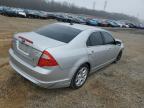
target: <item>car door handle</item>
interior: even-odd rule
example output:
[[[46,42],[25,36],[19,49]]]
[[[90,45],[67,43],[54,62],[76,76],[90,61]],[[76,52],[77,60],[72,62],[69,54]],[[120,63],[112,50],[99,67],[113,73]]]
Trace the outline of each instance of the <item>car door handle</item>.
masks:
[[[92,53],[94,53],[93,49],[91,52]]]
[[[109,48],[110,51],[112,48]]]
[[[95,52],[93,50],[89,52],[89,55],[91,55]]]

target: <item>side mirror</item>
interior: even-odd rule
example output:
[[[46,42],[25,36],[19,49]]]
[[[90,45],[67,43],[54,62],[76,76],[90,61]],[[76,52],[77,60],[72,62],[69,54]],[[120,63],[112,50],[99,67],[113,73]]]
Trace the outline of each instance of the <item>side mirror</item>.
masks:
[[[115,43],[116,45],[121,46],[121,42],[116,40]]]

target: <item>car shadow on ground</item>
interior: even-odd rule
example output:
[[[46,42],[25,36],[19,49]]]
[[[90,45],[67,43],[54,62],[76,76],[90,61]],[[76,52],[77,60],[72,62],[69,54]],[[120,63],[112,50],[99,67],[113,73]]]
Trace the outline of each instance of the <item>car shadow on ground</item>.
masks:
[[[35,84],[29,81],[23,77],[18,74],[15,73],[13,77],[17,77],[15,80],[18,78],[19,82],[23,83],[26,87],[27,88],[28,88],[32,91],[42,92],[53,93],[51,92],[58,94],[61,92],[71,92],[79,89],[73,89],[69,87],[63,88],[45,88],[38,86]],[[106,75],[102,72],[111,66],[112,65],[116,65],[113,63],[111,64],[110,64],[101,69],[100,69],[93,73],[89,75],[87,82],[88,84],[89,80],[90,80],[95,76],[99,74],[100,73]],[[18,81],[15,81],[15,85],[17,82]],[[14,78],[10,79],[13,80],[13,79]]]

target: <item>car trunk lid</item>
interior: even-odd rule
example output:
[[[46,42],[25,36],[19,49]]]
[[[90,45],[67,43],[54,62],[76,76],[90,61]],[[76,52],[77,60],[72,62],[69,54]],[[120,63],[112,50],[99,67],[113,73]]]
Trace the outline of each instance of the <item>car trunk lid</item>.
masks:
[[[16,55],[26,62],[33,66],[37,66],[39,59],[42,54],[42,52],[46,49],[56,47],[67,44],[53,39],[51,39],[49,38],[38,34],[34,32],[28,32],[26,33],[20,33],[15,35],[13,41],[13,49]]]

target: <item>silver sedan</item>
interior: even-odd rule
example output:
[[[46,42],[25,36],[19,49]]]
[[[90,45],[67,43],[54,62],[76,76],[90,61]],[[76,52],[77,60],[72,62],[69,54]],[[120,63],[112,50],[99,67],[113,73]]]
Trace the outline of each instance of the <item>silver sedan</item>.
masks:
[[[71,87],[76,89],[82,87],[87,80],[88,74],[92,73],[105,66],[111,63],[116,62],[121,58],[124,47],[122,41],[118,39],[114,39],[110,32],[99,28],[76,24],[60,23],[56,23],[39,29],[31,32],[19,33],[14,35],[12,42],[12,47],[9,51],[10,58],[9,62],[12,68],[18,73],[27,79],[36,84],[42,87],[49,88]]]

